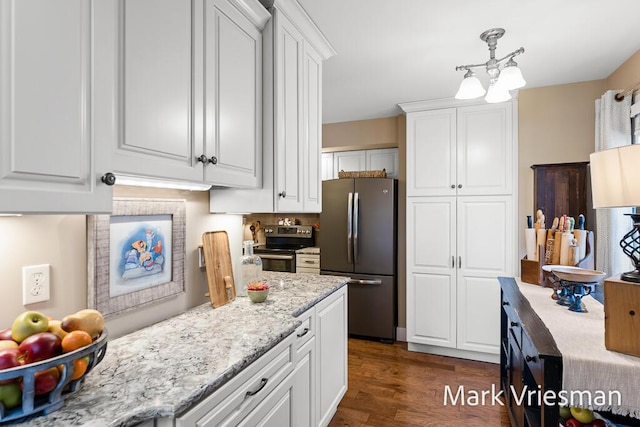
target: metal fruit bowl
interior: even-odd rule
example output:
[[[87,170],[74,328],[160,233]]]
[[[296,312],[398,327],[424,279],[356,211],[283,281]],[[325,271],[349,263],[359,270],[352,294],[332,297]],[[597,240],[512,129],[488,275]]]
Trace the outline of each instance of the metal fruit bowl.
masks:
[[[101,334],[92,344],[58,356],[35,363],[0,371],[0,381],[5,380],[17,379],[22,382],[22,405],[12,409],[7,409],[0,402],[0,424],[18,419],[42,412],[43,416],[61,408],[66,397],[71,395],[79,390],[86,376],[104,357],[106,353],[108,333],[105,328]],[[35,396],[35,373],[57,366],[62,366],[60,377],[55,388],[47,394]],[[83,376],[75,380],[71,379],[74,368],[74,360],[89,355],[89,361],[87,369]]]

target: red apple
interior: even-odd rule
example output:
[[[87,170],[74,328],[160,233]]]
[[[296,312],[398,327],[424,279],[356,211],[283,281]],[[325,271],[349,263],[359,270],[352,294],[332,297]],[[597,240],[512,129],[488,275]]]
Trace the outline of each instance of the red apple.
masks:
[[[60,338],[54,334],[49,332],[40,332],[28,337],[20,344],[18,349],[23,356],[24,362],[26,364],[32,363],[54,357],[62,353],[61,342]]]
[[[46,370],[37,372],[34,375],[35,386],[34,389],[35,395],[40,395],[48,393],[55,388],[60,378],[60,373],[57,367],[53,367]],[[20,385],[23,390],[24,388],[23,382]]]
[[[8,349],[0,350],[0,371],[22,365],[21,364],[20,359],[20,354],[19,350],[14,348],[15,349]],[[4,380],[0,381],[0,385],[8,384],[14,382],[18,381],[19,377],[14,379]]]
[[[565,427],[581,427],[583,426],[582,423],[577,420],[573,418],[565,420]]]
[[[0,340],[12,340],[11,332],[12,330],[11,328],[7,328],[1,331],[0,332]]]
[[[587,424],[584,424],[583,427],[606,427],[607,425],[605,421],[601,419],[594,419],[593,421]]]

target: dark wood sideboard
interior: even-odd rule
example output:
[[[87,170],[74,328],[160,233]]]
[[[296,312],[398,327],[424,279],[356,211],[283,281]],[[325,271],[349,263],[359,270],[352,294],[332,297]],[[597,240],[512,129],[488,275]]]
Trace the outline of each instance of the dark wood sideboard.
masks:
[[[558,405],[547,406],[526,400],[520,406],[514,399],[521,394],[523,388],[534,391],[540,387],[541,394],[548,390],[557,394],[562,388],[562,357],[549,330],[532,308],[527,299],[522,295],[513,277],[498,277],[501,288],[501,344],[500,348],[501,368],[500,382],[511,423],[513,427],[557,427],[561,422]],[[605,418],[621,426],[640,426],[640,420],[599,411]]]

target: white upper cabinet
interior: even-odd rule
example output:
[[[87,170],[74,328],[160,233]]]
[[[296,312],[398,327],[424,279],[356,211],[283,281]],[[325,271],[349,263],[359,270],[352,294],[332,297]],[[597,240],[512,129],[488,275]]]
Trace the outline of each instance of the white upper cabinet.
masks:
[[[353,150],[329,153],[323,153],[322,175],[322,179],[326,180],[339,178],[339,171],[364,171],[385,170],[388,178],[398,178],[398,148],[389,148],[387,149]]]
[[[243,187],[256,187],[260,185],[261,171],[262,45],[261,30],[270,16],[256,0],[200,0],[196,1],[150,0],[123,1],[111,0],[117,3],[118,15],[111,29],[117,32],[120,43],[115,66],[118,71],[118,140],[113,146],[114,170],[123,175]]]
[[[105,34],[109,12],[101,2],[84,0],[48,0],[10,1],[0,2],[0,213],[109,213],[112,208],[112,188],[101,181],[102,176],[110,172],[109,146],[114,138],[112,92],[109,69],[102,54],[113,49],[114,41]]]
[[[270,10],[271,18],[263,32],[263,121],[262,188],[258,190],[227,189],[217,188],[210,190],[210,212],[320,212],[321,208],[322,74],[322,62],[336,53],[296,0],[275,0]]]
[[[407,115],[407,196],[478,195],[492,195],[511,194],[513,189],[513,108],[511,103],[500,103],[412,112]]]
[[[338,173],[341,171],[362,171],[367,170],[366,165],[366,160],[367,158],[365,150],[355,150],[353,151],[335,152],[334,154],[333,166],[334,170],[333,177],[338,179]]]
[[[399,169],[398,152],[398,148],[391,148],[389,149],[384,149],[366,150],[366,160],[367,170],[385,170],[388,178],[398,178]]]

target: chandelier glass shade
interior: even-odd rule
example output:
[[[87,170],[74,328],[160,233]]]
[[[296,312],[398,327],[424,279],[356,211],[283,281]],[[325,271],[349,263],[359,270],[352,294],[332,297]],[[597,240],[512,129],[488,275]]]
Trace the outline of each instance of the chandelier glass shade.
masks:
[[[523,87],[526,83],[518,66],[513,58],[518,55],[524,52],[524,48],[520,48],[499,59],[496,59],[495,52],[497,45],[497,40],[504,35],[505,30],[501,28],[496,28],[485,31],[479,37],[489,45],[490,59],[482,64],[474,64],[457,66],[455,70],[465,70],[466,73],[457,93],[455,99],[473,99],[478,98],[486,94],[485,100],[490,103],[497,103],[506,101],[512,98],[509,91]],[[484,88],[472,69],[484,67],[489,77],[490,83],[487,92]]]

